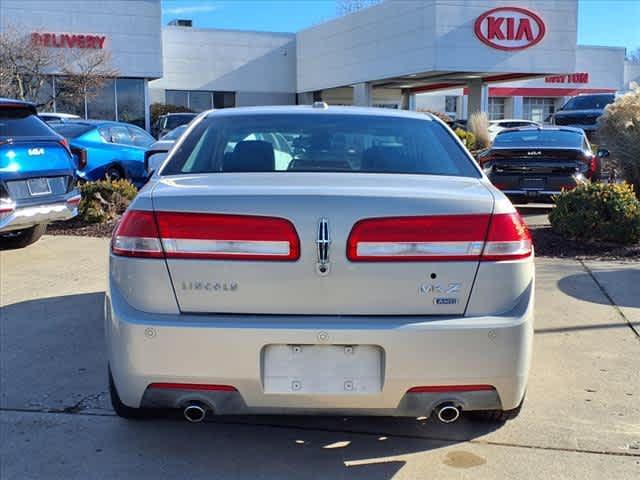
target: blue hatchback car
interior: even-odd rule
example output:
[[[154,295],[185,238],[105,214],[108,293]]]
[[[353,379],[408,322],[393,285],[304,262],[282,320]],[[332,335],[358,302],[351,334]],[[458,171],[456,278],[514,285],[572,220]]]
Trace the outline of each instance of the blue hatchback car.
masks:
[[[156,140],[144,130],[134,125],[111,121],[83,120],[72,120],[63,122],[49,124],[53,129],[68,140],[73,154],[77,157],[79,165],[78,176],[82,180],[93,181],[105,178],[118,179],[125,178],[140,186],[145,183],[147,176],[144,166],[144,153]]]
[[[0,98],[0,248],[21,248],[37,241],[45,231],[49,222],[69,219],[76,215],[81,196],[75,186],[75,174],[76,166],[66,140],[57,134],[38,117],[35,105],[25,102]]]

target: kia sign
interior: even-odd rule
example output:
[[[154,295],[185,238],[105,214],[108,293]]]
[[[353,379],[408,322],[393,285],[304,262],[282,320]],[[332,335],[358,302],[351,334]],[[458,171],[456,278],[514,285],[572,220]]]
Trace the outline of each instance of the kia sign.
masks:
[[[35,32],[31,34],[31,42],[35,45],[47,47],[64,48],[98,49],[103,49],[106,38],[105,36],[85,34],[37,33]]]
[[[521,50],[534,46],[542,40],[545,34],[545,24],[539,16],[527,9],[516,7],[500,7],[487,11],[476,19],[474,27],[476,36],[485,44],[495,49],[510,51]]]

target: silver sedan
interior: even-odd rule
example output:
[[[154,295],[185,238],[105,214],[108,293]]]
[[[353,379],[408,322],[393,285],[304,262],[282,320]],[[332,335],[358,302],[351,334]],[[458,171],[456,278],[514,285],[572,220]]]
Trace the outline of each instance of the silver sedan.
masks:
[[[477,411],[500,421],[515,417],[520,410],[526,389],[533,335],[534,266],[531,236],[509,200],[494,188],[459,141],[443,123],[428,114],[331,106],[318,102],[314,106],[242,108],[211,111],[196,118],[128,209],[112,237],[106,316],[111,395],[117,414],[137,418],[157,408],[180,408],[189,421],[200,421],[208,414],[278,413],[434,416],[444,422],[454,422],[463,411]]]

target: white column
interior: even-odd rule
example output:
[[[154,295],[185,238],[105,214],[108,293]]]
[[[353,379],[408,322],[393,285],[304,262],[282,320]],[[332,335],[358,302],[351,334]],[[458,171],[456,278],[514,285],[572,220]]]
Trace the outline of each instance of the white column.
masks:
[[[353,85],[353,105],[356,106],[370,107],[372,104],[372,87],[370,83],[366,82]]]
[[[409,95],[409,110],[414,111],[418,110],[417,109],[417,107],[416,94],[413,93]]]
[[[149,133],[151,130],[150,107],[150,101],[148,81],[147,79],[144,79],[144,98],[145,120],[145,128]]]
[[[467,85],[468,91],[468,105],[467,107],[469,116],[476,112],[482,111],[482,81],[479,79],[469,81]]]
[[[523,97],[521,96],[515,96],[513,97],[512,98],[512,118],[519,119],[523,118],[524,113],[523,110]]]

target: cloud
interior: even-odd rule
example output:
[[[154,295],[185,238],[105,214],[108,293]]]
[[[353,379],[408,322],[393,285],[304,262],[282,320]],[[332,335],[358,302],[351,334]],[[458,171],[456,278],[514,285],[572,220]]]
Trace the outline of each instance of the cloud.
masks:
[[[194,5],[174,6],[164,9],[164,13],[172,15],[187,15],[201,13],[206,13],[215,11],[221,8],[221,5],[210,5]]]

